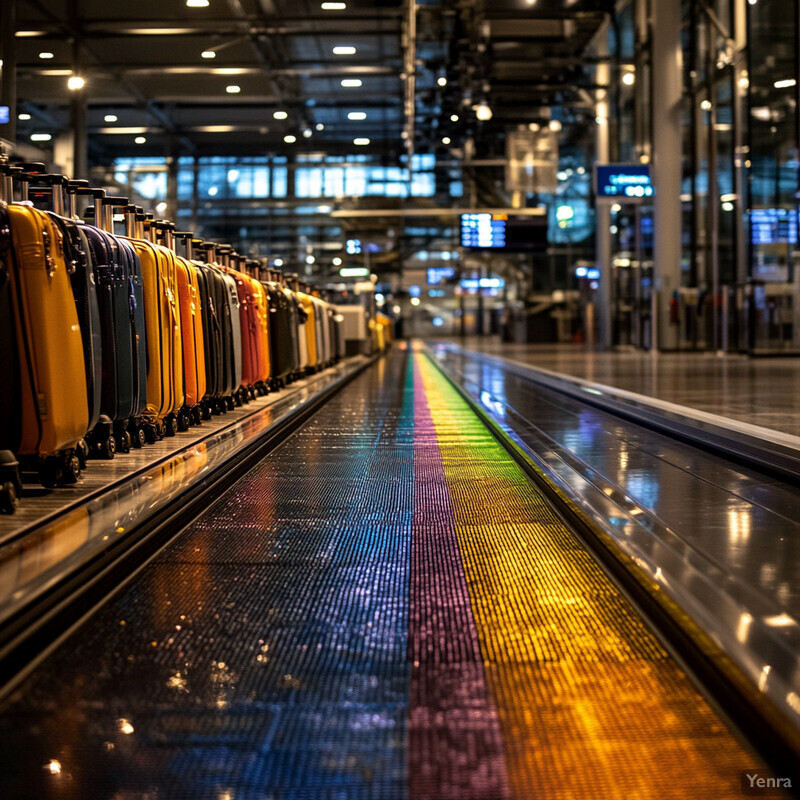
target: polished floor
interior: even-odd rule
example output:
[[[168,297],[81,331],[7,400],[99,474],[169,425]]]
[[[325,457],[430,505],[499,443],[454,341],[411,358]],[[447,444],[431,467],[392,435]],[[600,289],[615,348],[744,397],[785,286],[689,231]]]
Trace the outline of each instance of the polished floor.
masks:
[[[745,749],[500,445],[422,351],[394,350],[330,401],[310,422],[254,468],[40,664],[0,706],[0,797],[244,799],[248,798],[486,798],[719,798],[740,796],[741,772],[764,767]]]
[[[534,345],[501,343],[498,337],[467,337],[457,341],[470,350],[500,356],[521,363],[611,386],[745,422],[800,436],[800,416],[798,402],[800,395],[800,358],[750,358],[744,355],[730,354],[720,357],[712,353],[650,353],[637,351],[595,353],[580,345]]]

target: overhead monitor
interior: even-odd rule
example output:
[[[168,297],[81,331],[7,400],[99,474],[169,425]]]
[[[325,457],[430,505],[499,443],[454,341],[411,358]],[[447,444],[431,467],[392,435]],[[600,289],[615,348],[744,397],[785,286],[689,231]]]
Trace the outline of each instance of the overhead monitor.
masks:
[[[498,250],[511,252],[540,251],[547,249],[547,215],[536,216],[514,215],[500,213],[479,212],[461,214],[461,245],[465,248],[475,250]]]
[[[640,202],[650,199],[654,194],[654,188],[651,181],[650,168],[649,164],[595,164],[595,190],[597,200],[621,203],[631,203]]]
[[[455,275],[455,268],[451,267],[435,267],[427,269],[427,281],[429,285],[437,285],[453,279]]]
[[[751,238],[753,244],[759,245],[787,243],[792,244],[798,244],[798,224],[797,213],[796,209],[774,208],[754,208],[749,211]]]
[[[10,119],[10,110],[9,106],[0,106],[0,124],[4,124],[9,123]]]

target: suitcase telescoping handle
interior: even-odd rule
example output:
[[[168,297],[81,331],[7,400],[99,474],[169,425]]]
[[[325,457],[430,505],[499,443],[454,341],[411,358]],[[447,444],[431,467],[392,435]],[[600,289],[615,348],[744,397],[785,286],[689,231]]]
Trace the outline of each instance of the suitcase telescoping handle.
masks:
[[[181,231],[174,231],[173,235],[176,243],[176,250],[179,243],[183,250],[183,255],[188,260],[192,260],[193,254],[192,243],[194,236],[193,232]]]
[[[76,201],[79,189],[85,189],[89,188],[89,180],[71,180],[67,182],[65,191],[66,195],[67,213],[70,218],[75,219],[79,219],[77,212],[77,205]]]
[[[120,196],[107,196],[104,201],[104,215],[105,221],[104,228],[108,233],[115,234],[114,226],[115,220],[115,209],[122,208],[124,217],[124,210],[129,204],[129,198]]]
[[[166,247],[174,252],[175,248],[174,236],[175,224],[168,220],[156,220],[150,225],[155,234],[156,240],[159,241]]]
[[[0,175],[2,175],[2,180],[0,183],[0,199],[10,203],[14,201],[14,191],[15,175],[23,172],[22,168],[3,162],[0,166]]]
[[[105,207],[106,194],[103,189],[90,187],[79,186],[74,188],[75,195],[92,197],[93,205],[85,208],[83,214],[84,221],[89,223],[100,229],[105,230]]]

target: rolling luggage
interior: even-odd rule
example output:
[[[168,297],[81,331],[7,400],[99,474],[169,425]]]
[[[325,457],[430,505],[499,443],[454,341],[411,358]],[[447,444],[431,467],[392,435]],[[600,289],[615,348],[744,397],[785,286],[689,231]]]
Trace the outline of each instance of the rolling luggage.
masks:
[[[231,399],[235,405],[241,405],[244,395],[240,390],[242,386],[242,337],[241,306],[235,280],[228,265],[228,257],[232,250],[231,245],[214,245],[213,265],[222,273],[227,289],[226,297],[227,303],[222,312],[227,316],[229,335],[230,357],[229,362],[231,369]]]
[[[127,238],[120,238],[120,249],[132,248],[141,266],[147,351],[146,404],[142,414],[142,424],[148,441],[153,442],[165,435],[173,435],[178,429],[178,413],[184,404],[182,351],[175,257],[171,251],[144,238],[133,238],[129,235],[135,232],[135,208],[124,198],[106,198],[106,206],[121,209],[126,220]]]
[[[157,226],[157,230],[163,233],[165,245],[176,253],[176,258],[183,358],[185,406],[183,411],[191,424],[199,424],[202,416],[201,404],[206,392],[206,362],[200,290],[199,283],[201,279],[199,267],[176,252],[176,237],[180,236],[180,241],[191,240],[193,234],[185,232],[176,233],[173,224]]]
[[[264,291],[262,286],[248,275],[244,258],[235,253],[230,256],[231,274],[235,279],[240,301],[242,332],[242,382],[252,395],[264,394],[269,376],[268,364],[265,355],[265,350],[268,346],[267,322],[262,297]]]
[[[95,203],[84,210],[84,219],[89,223],[84,228],[91,258],[96,266],[96,290],[100,315],[102,350],[101,411],[112,420],[117,451],[128,452],[132,444],[140,448],[145,442],[145,432],[141,425],[141,417],[146,405],[146,385],[147,353],[141,266],[132,248],[109,232],[111,225],[109,210],[104,204],[105,192],[101,189],[91,189],[78,182],[70,182],[66,188],[73,204],[76,196],[90,195]]]
[[[200,285],[206,351],[207,398],[206,407],[208,412],[223,413],[234,406],[233,398],[235,369],[232,363],[234,356],[234,348],[228,285],[222,272],[210,263],[215,257],[214,253],[215,245],[194,238],[191,242],[192,253],[196,263],[199,264],[203,279]]]
[[[253,295],[256,325],[259,332],[257,343],[257,386],[262,393],[268,392],[271,375],[271,368],[269,350],[268,299],[265,287],[258,281],[258,262],[241,258],[239,264],[240,271],[247,276]]]
[[[80,469],[76,449],[88,428],[89,410],[82,336],[66,261],[62,233],[48,214],[31,206],[13,203],[3,207],[3,224],[0,228],[8,288],[7,302],[10,312],[4,324],[14,343],[4,349],[16,348],[16,354],[6,353],[5,357],[17,371],[16,392],[12,391],[10,419],[19,424],[13,429],[4,418],[0,449],[11,451],[38,471],[40,479],[46,486],[76,482]]]
[[[271,378],[274,388],[280,388],[287,383],[295,367],[295,348],[292,340],[298,338],[297,327],[293,324],[296,314],[292,301],[279,282],[279,272],[267,271],[267,280],[262,282],[267,292],[268,298],[270,341]]]
[[[74,201],[67,210],[65,192],[69,184],[67,176],[41,173],[28,173],[20,178],[28,183],[28,198],[37,207],[46,210],[62,233],[65,259],[67,264],[82,336],[88,401],[89,421],[85,439],[77,453],[85,467],[85,455],[91,454],[100,457],[113,458],[116,451],[112,420],[101,412],[102,370],[102,344],[100,312],[97,294],[97,271],[82,222],[73,219]]]

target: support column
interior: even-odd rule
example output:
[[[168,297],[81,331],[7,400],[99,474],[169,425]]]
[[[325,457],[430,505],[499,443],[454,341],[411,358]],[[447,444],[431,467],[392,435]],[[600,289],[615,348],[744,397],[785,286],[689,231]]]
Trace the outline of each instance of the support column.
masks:
[[[682,141],[680,118],[680,104],[682,91],[681,3],[658,2],[652,4],[652,87],[654,214],[654,270],[653,317],[656,322],[653,333],[654,349],[669,350],[678,346],[678,331],[670,319],[669,308],[673,293],[680,285],[681,231],[681,206],[680,202]]]
[[[88,141],[87,118],[87,107],[84,89],[82,89],[71,92],[70,105],[70,124],[73,140],[73,177],[79,179],[88,179]]]
[[[177,154],[177,148],[173,147],[172,154],[167,160],[167,176],[166,197],[165,199],[167,206],[164,217],[177,221],[178,217],[178,174],[179,158]]]
[[[0,5],[0,59],[2,59],[2,77],[0,83],[0,104],[8,106],[9,110],[9,123],[0,124],[0,138],[16,145],[16,123],[17,119],[16,100],[16,0],[4,0]]]
[[[609,350],[613,346],[612,325],[612,305],[613,301],[611,260],[610,205],[604,202],[595,204],[596,224],[595,246],[597,267],[600,271],[597,294],[597,343],[600,350]],[[596,161],[600,164],[608,163],[610,158],[609,113],[609,89],[599,89],[596,94],[595,112],[596,124]],[[607,23],[605,21],[597,35],[597,49],[598,63],[596,71],[597,85],[610,86],[610,66],[608,59],[603,57],[608,56]]]

